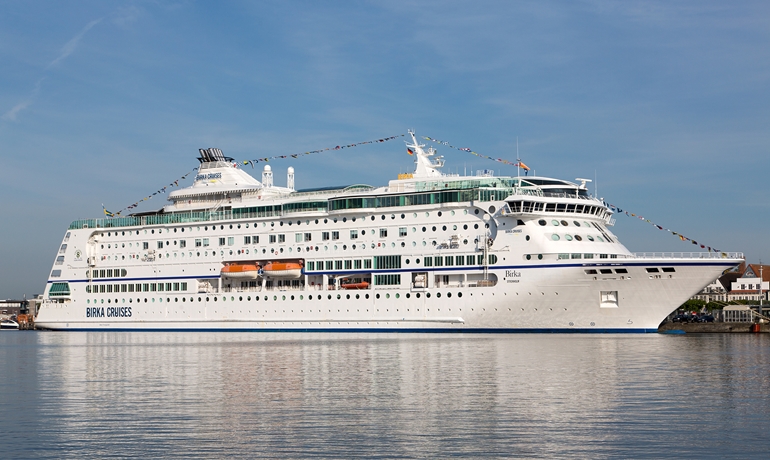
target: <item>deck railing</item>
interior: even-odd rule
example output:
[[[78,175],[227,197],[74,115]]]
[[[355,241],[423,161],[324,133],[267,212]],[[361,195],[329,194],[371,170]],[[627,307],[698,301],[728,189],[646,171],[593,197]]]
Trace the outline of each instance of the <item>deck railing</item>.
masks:
[[[744,259],[744,254],[740,252],[644,252],[640,253],[634,253],[632,257],[642,259],[658,259],[662,258],[669,259]]]

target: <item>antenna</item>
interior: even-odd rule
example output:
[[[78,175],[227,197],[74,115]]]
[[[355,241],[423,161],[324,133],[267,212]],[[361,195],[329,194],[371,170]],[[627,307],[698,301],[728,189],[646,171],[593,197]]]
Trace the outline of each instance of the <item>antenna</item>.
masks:
[[[518,139],[518,135],[516,138],[516,151],[517,163],[520,163],[518,164],[517,165],[517,178],[520,178],[520,172],[521,168],[520,165],[521,161],[519,155],[519,150]]]

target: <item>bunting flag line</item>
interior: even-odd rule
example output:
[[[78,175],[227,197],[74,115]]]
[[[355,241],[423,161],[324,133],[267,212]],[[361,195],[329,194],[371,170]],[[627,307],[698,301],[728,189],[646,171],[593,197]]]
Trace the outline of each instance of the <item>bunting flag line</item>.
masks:
[[[421,137],[426,140],[458,150],[470,153],[473,155],[483,158],[498,162],[512,166],[518,167],[527,171],[531,170],[528,166],[519,160],[515,163],[501,158],[496,158],[478,153],[469,148],[465,147],[456,147],[450,144],[449,142],[440,140],[425,136]]]
[[[313,150],[295,154],[281,155],[259,158],[251,160],[244,160],[240,163],[244,165],[251,165],[253,169],[255,163],[264,162],[269,162],[270,160],[292,158],[296,159],[301,155],[306,155],[320,153],[328,151],[340,150],[342,149],[356,147],[362,145],[368,144],[381,143],[396,139],[405,136],[404,134],[382,138],[375,140],[354,143],[346,145],[340,145],[323,149]]]
[[[619,214],[624,214],[630,217],[635,217],[645,222],[649,223],[660,230],[666,231],[677,237],[682,241],[687,241],[703,249],[707,249],[709,252],[720,253],[723,257],[727,257],[727,254],[718,249],[698,242],[677,232],[671,230],[654,223],[650,220],[646,219],[642,216],[626,211],[612,204],[606,202],[603,204]]]
[[[113,213],[109,211],[102,204],[104,213],[108,217],[119,217],[125,211],[133,209],[137,207],[141,202],[146,201],[150,199],[154,196],[159,194],[166,193],[167,189],[173,187],[178,187],[180,181],[186,179],[189,175],[198,170],[198,168],[193,168],[192,170],[181,177],[151,194],[132,204],[123,208],[120,211]]]

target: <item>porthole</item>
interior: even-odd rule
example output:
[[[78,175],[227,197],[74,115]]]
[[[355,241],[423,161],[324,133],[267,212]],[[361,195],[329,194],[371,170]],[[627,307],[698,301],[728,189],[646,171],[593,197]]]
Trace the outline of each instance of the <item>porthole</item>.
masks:
[[[442,226],[442,231],[446,231],[447,227],[446,226]]]
[[[380,294],[378,294],[380,293],[376,294],[375,298],[378,299],[380,298]]]
[[[590,235],[589,234],[586,238],[590,241],[594,242],[592,241],[594,241],[594,238]]]
[[[456,231],[457,229],[457,225],[453,225],[453,231]]]
[[[560,238],[558,234],[553,234],[552,233],[551,238],[553,241],[557,241],[561,239]]]
[[[568,241],[572,241],[573,239],[573,237],[571,235],[567,234],[566,233],[565,238]]]
[[[526,260],[531,260],[531,255],[529,254],[526,255]]]
[[[489,213],[492,214],[494,213],[496,209],[495,206],[490,206],[489,209]],[[491,198],[494,199],[494,197]]]
[[[464,230],[467,230],[468,229],[468,225],[466,224],[464,224],[463,227]]]
[[[528,235],[526,235],[525,238],[526,241],[530,241],[531,237]]]
[[[440,292],[436,294],[437,298],[440,298],[441,297],[441,293]]]
[[[419,299],[421,296],[421,294],[420,293],[416,293],[416,297]]]
[[[582,226],[581,225],[578,221],[573,221],[573,224],[578,227]]]
[[[440,211],[437,212],[438,217],[441,217],[442,216],[442,212]]]
[[[539,225],[544,226],[548,223],[543,219],[541,219],[538,221]]]
[[[401,214],[401,219],[405,219],[405,214]]]
[[[400,294],[398,293],[396,293],[395,296],[396,299],[400,298]]]
[[[416,264],[420,264],[420,260],[418,257],[415,261]]]
[[[422,227],[422,232],[426,232],[427,230],[427,228],[426,227]]]
[[[432,228],[432,231],[436,232],[434,231],[436,231],[436,227],[434,225]]]
[[[381,215],[381,220],[385,220],[386,218],[386,216],[385,215]]]
[[[477,216],[479,213],[479,209],[475,209],[474,212]]]
[[[365,294],[365,299],[369,299],[369,294]]]
[[[462,292],[458,292],[458,297],[462,297]]]
[[[410,293],[406,293],[406,297],[408,300],[411,296],[410,295]]]
[[[406,258],[408,259],[405,259],[405,263],[407,266],[410,262],[410,259]]]
[[[452,295],[450,291],[448,294],[447,292],[447,297],[450,298],[451,298]]]
[[[390,294],[388,293],[386,293],[386,299],[389,299],[390,298]]]
[[[431,294],[430,293],[426,293],[426,298],[430,298]]]
[[[567,221],[566,220],[563,220],[561,221],[560,222],[562,226],[567,226],[569,225]]]
[[[599,242],[604,242],[604,239],[600,236],[598,236],[596,237]]]
[[[582,237],[579,235],[574,235],[575,240],[580,241],[582,241]]]
[[[558,221],[557,220],[553,220],[552,219],[551,224],[555,226],[559,226],[560,225]]]
[[[478,229],[479,225],[478,227],[478,224],[474,224],[474,229]]]
[[[538,255],[538,260],[542,260],[543,259],[543,255],[541,254]]]

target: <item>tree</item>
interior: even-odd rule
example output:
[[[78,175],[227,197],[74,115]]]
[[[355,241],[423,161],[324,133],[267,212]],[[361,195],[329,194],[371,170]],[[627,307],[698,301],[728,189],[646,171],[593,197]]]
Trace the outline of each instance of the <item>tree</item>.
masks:
[[[687,311],[699,311],[708,304],[704,300],[696,299],[689,299],[678,308]]]

